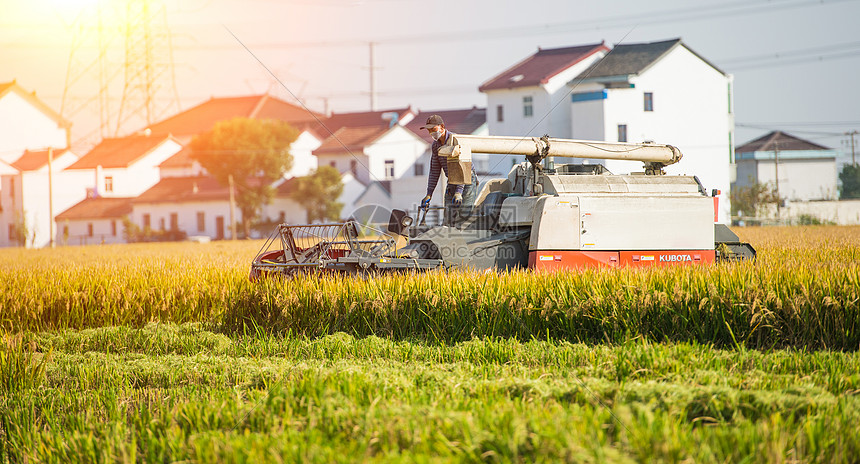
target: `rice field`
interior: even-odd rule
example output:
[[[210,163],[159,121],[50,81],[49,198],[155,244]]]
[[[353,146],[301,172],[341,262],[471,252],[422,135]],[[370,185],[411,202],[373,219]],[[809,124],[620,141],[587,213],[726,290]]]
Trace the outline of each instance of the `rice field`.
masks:
[[[316,278],[251,283],[247,279],[248,265],[262,242],[145,244],[41,250],[0,249],[0,462],[844,462],[856,462],[860,456],[860,285],[860,227],[811,226],[737,230],[760,251],[758,261],[696,268],[601,270],[557,274],[505,273],[437,273],[368,279]]]

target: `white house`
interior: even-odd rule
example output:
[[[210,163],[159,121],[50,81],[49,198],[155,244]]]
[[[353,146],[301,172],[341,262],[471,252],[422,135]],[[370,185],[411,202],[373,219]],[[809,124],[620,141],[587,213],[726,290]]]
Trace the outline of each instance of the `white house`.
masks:
[[[63,245],[81,245],[102,244],[125,243],[124,228],[123,221],[130,216],[132,211],[131,198],[121,197],[92,197],[84,200],[64,211],[56,217],[57,231],[56,243]]]
[[[353,210],[372,202],[388,208],[406,206],[414,200],[410,198],[392,198],[390,194],[390,181],[397,179],[413,179],[417,182],[426,182],[426,175],[424,171],[415,167],[416,163],[427,151],[427,143],[412,131],[396,123],[390,127],[385,126],[341,127],[314,152],[320,166],[330,166],[349,176],[344,178],[344,192],[338,200],[344,204],[343,212],[347,218]],[[387,195],[365,195],[366,188],[377,190],[381,188]],[[357,198],[352,196],[357,191],[362,191]]]
[[[317,166],[317,159],[312,155],[312,151],[320,146],[323,136],[317,135],[325,132],[317,121],[325,120],[325,116],[289,103],[267,94],[253,96],[213,98],[192,108],[145,128],[142,133],[165,136],[170,135],[181,144],[187,147],[195,135],[209,131],[219,122],[237,118],[264,119],[273,119],[288,122],[301,132],[290,148],[290,152],[293,158],[293,167],[283,176],[286,178],[305,175]],[[202,175],[203,171],[198,162],[190,158],[190,150],[184,150],[161,165],[162,177],[178,176],[180,177]]]
[[[616,45],[608,54],[603,49],[588,56],[594,57],[587,67],[579,67],[560,92],[568,95],[567,102],[559,104],[554,111],[528,106],[528,88],[516,87],[510,90],[506,108],[521,100],[522,114],[514,110],[510,124],[498,123],[490,115],[490,134],[539,136],[544,132],[557,137],[590,140],[666,143],[678,147],[685,156],[680,162],[667,168],[667,174],[697,175],[707,190],[720,189],[720,221],[724,223],[730,210],[729,190],[732,177],[734,128],[732,78],[690,49],[679,38],[660,42]],[[491,112],[494,104],[501,101],[498,87],[505,76],[510,80],[522,74],[521,83],[530,75],[527,71],[512,76],[513,70],[522,66],[531,71],[526,60],[483,86]],[[589,162],[602,164],[615,174],[642,171],[642,163],[629,161],[591,160]],[[537,120],[547,115],[547,119],[557,119],[556,112],[567,115],[568,127],[556,124],[544,127],[527,119]]]
[[[156,184],[160,179],[159,165],[181,151],[182,147],[173,137],[152,134],[105,139],[80,159],[65,170],[91,173],[91,181],[96,197],[134,197]]]
[[[540,49],[535,53],[482,84],[478,90],[487,94],[487,104],[489,133],[493,135],[528,136],[541,136],[545,134],[555,137],[569,137],[571,122],[569,103],[570,82],[610,50],[604,43],[551,49]]]
[[[281,179],[272,184],[275,190],[275,195],[269,204],[263,206],[261,216],[264,220],[273,221],[278,223],[297,224],[307,224],[307,212],[304,206],[292,198],[290,194],[292,185],[295,178]],[[263,236],[271,232],[269,231],[263,231]]]
[[[56,215],[83,199],[86,195],[85,185],[93,176],[63,170],[79,159],[71,150],[59,149],[49,154],[52,158],[50,164],[48,151],[26,151],[16,160],[6,165],[0,174],[0,222],[3,226],[0,230],[0,246],[15,246],[23,244],[28,247],[41,247],[50,244],[52,220],[51,212]],[[49,177],[49,165],[52,171]]]
[[[790,201],[834,200],[838,198],[837,179],[836,151],[803,139],[776,130],[736,148],[737,179],[735,187],[745,187],[756,183],[769,184],[778,186],[780,197]]]
[[[684,157],[680,162],[666,168],[666,174],[697,175],[707,191],[720,190],[719,222],[726,222],[730,210],[729,191],[732,178],[734,126],[732,78],[690,49],[679,38],[661,42],[619,45],[570,83],[575,86],[571,95],[571,138],[639,143],[648,142],[665,143],[679,147]],[[642,171],[642,162],[608,160],[598,161],[614,173]]]
[[[23,152],[28,149],[35,150],[51,147],[57,149],[70,147],[70,123],[36,97],[35,92],[27,92],[15,81],[0,84],[0,138],[0,160],[10,163],[20,157]]]
[[[207,236],[216,240],[230,238],[230,217],[229,188],[221,184],[211,176],[195,176],[193,177],[166,177],[149,189],[131,200],[132,210],[130,218],[141,229],[150,229],[156,231],[183,231],[189,236]],[[237,224],[241,223],[241,213],[237,207],[234,212],[234,219]]]

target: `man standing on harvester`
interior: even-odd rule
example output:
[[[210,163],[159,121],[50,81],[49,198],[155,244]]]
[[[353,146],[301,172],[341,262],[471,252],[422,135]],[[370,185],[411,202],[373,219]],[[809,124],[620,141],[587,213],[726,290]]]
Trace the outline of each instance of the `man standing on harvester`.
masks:
[[[431,149],[431,157],[428,181],[427,195],[421,200],[421,207],[426,209],[429,205],[440,176],[440,171],[444,171],[448,180],[444,198],[445,210],[445,225],[454,226],[469,218],[476,198],[478,185],[477,177],[471,162],[471,156],[461,158],[458,143],[454,134],[447,130],[441,115],[431,115],[421,129],[427,129],[434,140]]]

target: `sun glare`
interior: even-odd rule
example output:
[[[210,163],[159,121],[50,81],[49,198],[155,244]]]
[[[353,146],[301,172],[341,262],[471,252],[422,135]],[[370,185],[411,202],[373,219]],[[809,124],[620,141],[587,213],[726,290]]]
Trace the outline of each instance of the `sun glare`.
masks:
[[[94,12],[96,10],[100,3],[108,3],[103,0],[44,0],[40,2],[33,2],[37,4],[41,3],[50,10],[52,10],[64,18],[72,18],[82,14],[86,14]]]

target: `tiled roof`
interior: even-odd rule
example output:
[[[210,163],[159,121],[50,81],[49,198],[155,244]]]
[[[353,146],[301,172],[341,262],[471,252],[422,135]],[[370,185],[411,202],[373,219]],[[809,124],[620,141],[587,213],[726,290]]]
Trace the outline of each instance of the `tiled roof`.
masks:
[[[552,49],[539,49],[538,52],[489,80],[479,87],[479,91],[484,92],[489,90],[506,89],[534,86],[547,83],[549,79],[595,53],[609,50],[604,43]]]
[[[193,160],[191,157],[192,150],[189,146],[185,146],[178,152],[163,162],[158,166],[161,168],[181,168],[193,166]]]
[[[291,177],[293,178],[286,179],[275,187],[275,197],[289,197],[294,187],[296,177]]]
[[[389,131],[389,126],[367,126],[363,127],[343,127],[338,130],[330,137],[323,141],[320,147],[313,151],[313,155],[336,152],[345,152],[348,150],[352,152],[361,152],[368,145],[372,143],[384,134]]]
[[[113,198],[99,197],[97,198],[88,198],[57,215],[56,221],[67,220],[103,219],[120,218],[131,214],[132,210],[131,198]]]
[[[618,44],[606,55],[580,74],[576,79],[588,79],[603,78],[615,76],[623,76],[640,74],[677,46],[682,46],[701,59],[720,73],[724,72],[690,49],[679,38],[656,42],[633,44]]]
[[[91,169],[101,166],[105,168],[120,168],[127,167],[171,138],[166,136],[157,136],[136,135],[119,138],[109,138],[103,140],[89,152],[66,169]]]
[[[778,150],[782,151],[805,150],[831,150],[828,148],[814,143],[785,133],[780,131],[775,131],[735,148],[735,153],[747,153],[759,151],[771,151]]]
[[[221,184],[213,177],[205,176],[196,176],[192,177],[171,177],[165,178],[133,200],[134,203],[180,203],[204,201],[229,201],[229,187]]]
[[[49,154],[47,150],[37,151],[32,151],[26,150],[19,159],[9,164],[20,171],[34,171],[40,169],[48,164],[48,156]],[[55,150],[53,156],[55,160],[68,151],[66,150]]]
[[[424,139],[425,141],[432,142],[431,138],[428,131],[420,128],[425,124],[428,117],[434,114],[442,116],[447,129],[456,134],[472,134],[476,130],[486,123],[486,108],[481,108],[473,107],[469,109],[449,110],[421,111],[406,127]]]
[[[333,133],[344,127],[356,127],[379,126],[389,127],[391,124],[389,120],[383,119],[383,115],[387,113],[398,113],[398,121],[411,114],[414,115],[414,111],[409,107],[405,108],[401,108],[367,112],[337,113],[333,113],[330,117],[323,120],[324,126]],[[330,136],[329,132],[323,128],[317,131],[326,137]]]
[[[197,106],[148,127],[153,134],[171,134],[175,136],[191,136],[211,130],[217,122],[240,117],[256,119],[276,119],[299,125],[314,121],[316,117],[322,119],[323,115],[310,112],[304,108],[265,94],[254,96],[217,98],[213,98]]]

